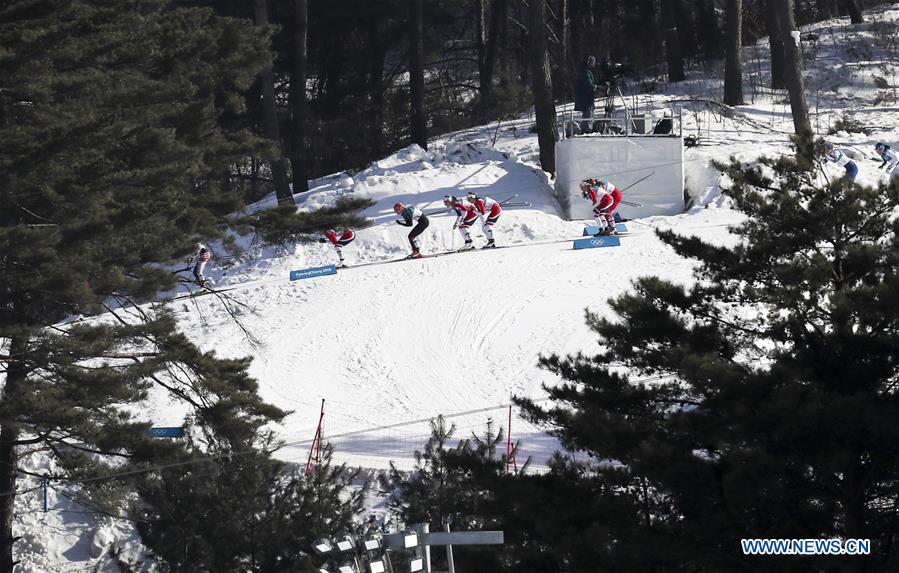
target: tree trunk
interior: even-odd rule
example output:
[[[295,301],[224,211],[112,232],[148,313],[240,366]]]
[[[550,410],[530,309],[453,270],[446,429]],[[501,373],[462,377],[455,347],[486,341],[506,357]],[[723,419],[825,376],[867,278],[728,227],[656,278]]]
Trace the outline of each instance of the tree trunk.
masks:
[[[724,93],[724,103],[731,106],[743,104],[742,71],[741,56],[742,0],[727,0],[726,9],[726,31],[727,29]]]
[[[569,16],[569,5],[570,0],[560,0],[559,7],[559,15],[561,63],[561,76],[563,83],[563,88],[562,92],[569,100],[573,98],[573,84],[572,71],[575,67],[575,63],[571,56],[570,46],[571,32],[571,28]]]
[[[295,10],[294,17],[294,63],[291,81],[291,99],[292,121],[290,155],[293,189],[295,193],[308,191],[308,175],[306,159],[306,135],[305,131],[306,115],[307,51],[308,15],[307,0],[295,0],[294,6]]]
[[[613,43],[620,38],[614,38],[613,35],[618,36],[617,22],[614,23],[615,27],[613,29],[613,16],[616,6],[609,6],[605,0],[594,0],[590,2],[591,8],[591,14],[594,23],[586,30],[589,39],[593,41],[595,45],[592,49],[587,51],[596,57],[598,62],[603,60],[614,62],[612,51]],[[598,29],[599,34],[595,34]]]
[[[14,568],[13,547],[16,539],[13,535],[14,509],[15,494],[10,493],[16,490],[18,459],[17,442],[20,436],[19,427],[15,419],[16,403],[20,402],[19,394],[25,387],[27,370],[23,360],[27,349],[27,338],[15,336],[10,341],[9,356],[20,358],[9,363],[2,395],[0,410],[6,414],[0,422],[0,491],[3,495],[0,499],[0,573],[12,573]]]
[[[552,83],[550,63],[546,44],[545,19],[545,0],[532,0],[530,7],[530,18],[529,35],[530,57],[533,69],[533,87],[535,112],[540,153],[540,163],[543,170],[551,174],[555,173],[554,156],[554,148],[556,136],[556,118],[555,109],[552,93]]]
[[[683,0],[663,0],[671,3],[675,25],[678,31],[677,34],[680,45],[680,51],[682,55],[690,55],[696,53],[695,26],[691,10],[687,8]]]
[[[816,4],[818,15],[821,20],[832,18],[838,15],[838,10],[836,4],[836,0],[816,0]]]
[[[6,128],[6,108],[5,99],[2,91],[0,91],[0,129]]]
[[[475,7],[477,12],[477,47],[479,94],[479,107],[482,120],[486,120],[491,105],[493,72],[493,66],[495,59],[495,46],[497,30],[496,14],[494,13],[488,28],[487,8],[488,0],[477,0]]]
[[[279,204],[286,203],[293,204],[294,202],[290,189],[279,130],[275,97],[274,92],[274,73],[270,64],[261,72],[260,79],[262,89],[263,125],[265,137],[273,142],[275,146],[275,154],[270,161],[270,166],[277,199]],[[255,21],[258,26],[269,26],[267,0],[255,0]]]
[[[18,462],[18,453],[15,444],[19,437],[18,430],[14,424],[3,422],[0,426],[0,493],[14,492],[16,487],[16,469]],[[0,573],[12,573],[14,565],[13,556],[13,546],[16,540],[13,536],[14,508],[15,495],[9,494],[0,498]],[[7,377],[7,389],[10,382]]]
[[[410,30],[410,72],[411,116],[410,134],[412,143],[417,144],[424,149],[427,149],[427,129],[425,111],[423,36],[423,0],[409,0]]]
[[[669,82],[678,82],[685,80],[685,74],[683,61],[680,48],[680,43],[677,26],[675,22],[673,0],[662,0],[662,14],[665,42],[666,59],[668,68],[668,78]]]
[[[643,59],[638,66],[654,66],[658,61],[662,52],[662,40],[655,0],[640,0],[638,9],[639,19],[643,28],[643,32],[639,40],[643,54]]]
[[[843,8],[849,13],[851,24],[859,24],[864,23],[863,14],[858,4],[857,0],[842,0]]]
[[[581,20],[581,12],[579,3],[583,0],[568,0],[571,43],[571,49],[574,55],[575,62],[582,61],[585,55],[582,46],[582,36],[580,18]]]
[[[848,462],[843,473],[841,502],[844,513],[845,538],[859,539],[872,537],[866,527],[866,512],[865,496],[866,486],[864,482],[862,464],[862,454],[856,454]],[[849,560],[840,570],[849,573],[860,573],[866,569],[865,565],[862,560]],[[864,443],[860,448],[863,452],[868,447]]]
[[[707,60],[712,60],[720,57],[722,49],[722,36],[714,3],[712,0],[702,0],[698,7],[699,13],[699,39],[702,45],[704,55]]]
[[[765,7],[766,23],[768,30],[771,64],[771,85],[772,89],[785,89],[786,86],[784,78],[784,47],[776,12],[775,0],[768,0]]]
[[[585,55],[594,55],[599,60],[603,53],[599,42],[601,34],[596,33],[598,24],[596,18],[592,0],[573,0],[573,8],[574,14],[572,18],[573,25],[578,31],[577,35],[579,52],[575,55],[578,61],[582,61]]]
[[[330,30],[320,41],[322,45],[319,61],[320,96],[313,98],[319,111],[320,118],[327,120],[340,119],[342,115],[341,106],[341,101],[344,95],[341,83],[345,64],[348,58],[346,45],[348,41],[344,29]]]
[[[508,83],[510,76],[508,72],[510,66],[516,54],[516,48],[513,44],[512,34],[509,31],[509,7],[507,1],[503,0],[494,5],[499,10],[501,3],[503,11],[497,22],[499,26],[497,44],[497,56],[502,53],[503,57],[498,58],[496,66],[501,75],[500,80],[501,85]]]
[[[484,78],[482,88],[488,89],[488,96],[492,97],[492,87],[498,50],[498,45],[500,41],[500,32],[507,15],[507,6],[508,0],[493,0],[492,7],[491,16],[486,43],[486,49],[484,71],[486,78]]]
[[[475,8],[476,10],[476,43],[479,78],[479,93],[483,103],[484,96],[489,92],[489,85],[485,83],[486,77],[487,25],[487,0],[476,0]]]
[[[384,149],[384,95],[385,91],[384,80],[384,72],[386,53],[386,42],[380,39],[384,32],[384,28],[380,11],[375,10],[369,17],[367,47],[369,59],[368,64],[368,88],[370,107],[370,122],[368,130],[371,143],[370,153],[376,157],[382,157]]]
[[[804,82],[802,76],[802,62],[798,34],[796,29],[793,11],[793,0],[770,0],[775,9],[781,36],[784,40],[784,77],[789,96],[794,125],[794,130],[798,138],[799,156],[810,161],[813,159],[812,142],[812,134],[804,90]]]

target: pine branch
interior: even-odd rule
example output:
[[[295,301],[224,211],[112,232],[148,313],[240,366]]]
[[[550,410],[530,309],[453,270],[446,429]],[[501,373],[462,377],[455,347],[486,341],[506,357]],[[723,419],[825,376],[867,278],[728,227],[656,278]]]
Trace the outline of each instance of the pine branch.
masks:
[[[125,459],[130,459],[134,458],[131,454],[123,453],[117,451],[101,450],[90,448],[79,443],[75,443],[67,441],[68,438],[61,437],[57,438],[48,438],[47,443],[51,442],[58,443],[72,449],[88,453],[100,455],[104,456],[117,457]]]
[[[30,445],[42,442],[46,438],[46,434],[42,434],[35,438],[19,440],[9,441],[4,441],[0,440],[0,445],[6,446],[13,445],[15,446]]]

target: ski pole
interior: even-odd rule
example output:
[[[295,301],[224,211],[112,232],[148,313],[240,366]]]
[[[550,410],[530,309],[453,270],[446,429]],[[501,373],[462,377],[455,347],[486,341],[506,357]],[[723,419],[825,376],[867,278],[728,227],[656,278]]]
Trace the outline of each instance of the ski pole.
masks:
[[[643,204],[621,200],[620,203],[623,204],[635,207],[643,207]]]
[[[657,172],[654,171],[640,179],[621,190],[622,191],[624,191],[633,187],[637,185],[652,176]]]
[[[828,185],[830,184],[830,181],[826,171],[824,168],[823,164],[819,161],[815,160],[818,165],[821,171],[824,176],[825,180]]]
[[[643,223],[637,220],[633,219],[627,219],[626,221],[629,223],[633,223],[651,228],[655,230],[659,230],[659,228],[654,225],[652,225],[647,223]]]
[[[518,194],[515,194],[511,196],[504,200],[499,203],[501,205],[503,205],[512,200],[518,197]]]

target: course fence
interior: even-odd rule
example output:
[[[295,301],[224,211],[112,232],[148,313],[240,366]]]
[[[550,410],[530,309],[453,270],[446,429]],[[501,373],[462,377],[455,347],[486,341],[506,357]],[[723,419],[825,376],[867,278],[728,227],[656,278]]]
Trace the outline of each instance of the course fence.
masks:
[[[321,444],[327,444],[333,448],[333,463],[379,470],[389,468],[391,464],[402,470],[411,470],[415,465],[415,452],[423,450],[432,433],[432,424],[437,422],[438,416],[407,421],[333,434],[327,433],[328,421],[328,409],[324,407],[317,433],[307,441],[293,442],[282,448],[280,457],[312,465],[320,455]],[[496,445],[496,458],[512,453],[508,458],[509,471],[514,471],[530,459],[529,472],[546,471],[548,462],[555,451],[561,448],[558,440],[522,417],[520,407],[510,404],[502,404],[473,410],[442,414],[447,429],[452,429],[452,433],[446,444],[446,448],[455,447],[461,440],[477,438],[485,442],[490,434],[494,440],[500,432],[503,437]]]

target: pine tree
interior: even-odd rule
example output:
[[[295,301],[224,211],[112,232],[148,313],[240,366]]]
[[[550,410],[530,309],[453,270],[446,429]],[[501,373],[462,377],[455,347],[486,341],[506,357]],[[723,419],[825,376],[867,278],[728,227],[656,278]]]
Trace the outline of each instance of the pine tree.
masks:
[[[455,446],[449,444],[453,440],[456,429],[455,425],[446,426],[445,419],[441,416],[431,422],[431,434],[423,450],[414,452],[415,469],[408,477],[391,463],[391,470],[381,478],[381,487],[384,493],[389,493],[388,504],[405,524],[433,523],[441,525],[451,519],[455,502],[453,498],[459,476],[451,475],[446,462],[447,452],[464,449],[465,443],[458,440]]]
[[[470,438],[456,439],[456,425],[447,426],[443,416],[431,422],[431,435],[423,450],[415,452],[416,466],[411,472],[401,472],[393,465],[390,471],[379,479],[382,492],[388,495],[388,505],[405,525],[428,523],[433,531],[448,524],[455,531],[502,528],[509,506],[495,501],[494,494],[504,477],[507,464],[506,455],[497,456],[497,448],[504,443],[506,435],[504,429],[494,430],[492,419],[488,421],[483,435],[473,434]],[[456,566],[461,570],[477,573],[488,573],[502,570],[497,551],[473,548],[456,549],[454,556]],[[525,460],[519,471],[524,472],[531,460]],[[435,560],[442,560],[442,555],[434,554]],[[520,446],[516,442],[512,453]]]
[[[661,15],[665,38],[665,50],[668,73],[668,81],[676,83],[682,81],[686,78],[681,50],[681,31],[678,26],[675,13],[676,9],[675,0],[661,0]]]
[[[293,41],[293,64],[290,82],[290,108],[291,112],[290,133],[290,161],[294,194],[308,191],[307,145],[306,136],[307,111],[308,55],[307,45],[308,29],[308,0],[294,0]]]
[[[864,23],[863,14],[857,0],[841,0],[841,7],[849,14],[851,23],[854,24],[859,24]]]
[[[723,50],[724,39],[718,19],[715,3],[713,0],[701,0],[697,6],[698,33],[700,43],[703,49],[703,54],[706,60],[712,60],[720,57]]]
[[[287,164],[281,140],[279,122],[275,97],[275,80],[271,64],[262,69],[259,79],[262,95],[261,104],[265,136],[271,141],[273,148],[273,153],[269,163],[273,183],[279,204],[294,204],[293,194],[290,187],[290,183],[287,172]],[[254,0],[254,16],[256,24],[265,30],[269,25],[268,4],[267,0]]]
[[[741,51],[742,47],[742,0],[728,0],[726,6],[726,28],[727,32],[724,91],[724,103],[731,106],[743,104],[742,69]]]
[[[357,519],[362,511],[368,484],[354,485],[360,472],[331,464],[333,449],[329,445],[323,449],[323,461],[308,476],[264,455],[253,453],[200,459],[190,469],[176,467],[149,476],[139,482],[140,504],[135,511],[142,540],[168,569],[174,572],[217,571],[264,571],[270,573],[317,570],[311,547],[316,539],[335,536],[339,532],[355,533],[368,524]]]
[[[424,59],[423,42],[423,0],[409,0],[409,23],[410,45],[409,52],[410,94],[410,139],[412,143],[417,144],[423,149],[428,149],[428,136],[425,101]]]
[[[180,448],[149,441],[143,433],[152,421],[143,418],[140,405],[154,387],[185,403],[206,447],[234,450],[254,447],[261,426],[286,414],[260,401],[246,360],[224,360],[194,347],[165,309],[145,306],[109,314],[110,320],[57,325],[65,317],[148,299],[175,285],[175,276],[151,264],[183,255],[197,238],[219,234],[224,215],[241,206],[237,195],[210,191],[200,184],[263,146],[247,133],[222,131],[217,120],[227,111],[240,111],[241,95],[268,59],[267,34],[239,21],[217,17],[208,9],[172,9],[165,0],[73,0],[65,2],[14,2],[0,6],[0,226],[0,350],[5,377],[0,406],[0,492],[16,492],[23,444],[55,456],[61,469],[51,478],[81,480],[111,472],[100,460],[115,461],[117,474],[173,457]],[[13,494],[0,498],[0,572],[13,567]]]
[[[836,17],[838,14],[837,0],[816,0],[817,16],[822,19],[828,19]]]
[[[534,109],[539,147],[540,164],[543,171],[551,174],[555,173],[556,112],[553,98],[552,77],[546,35],[545,0],[534,0],[529,7],[529,21],[528,36],[529,54],[532,66],[532,83],[534,98]]]
[[[782,40],[783,69],[785,86],[789,93],[791,110],[794,126],[794,132],[798,142],[797,150],[800,157],[807,162],[812,161],[812,133],[802,74],[802,57],[799,41],[799,33],[795,23],[793,0],[769,0],[769,10],[773,10],[778,30],[778,37]]]
[[[583,512],[622,501],[621,520],[589,522],[610,529],[613,542],[597,555],[618,563],[639,540],[645,570],[893,571],[897,568],[895,502],[899,493],[899,397],[895,384],[899,371],[899,311],[894,302],[899,283],[899,224],[893,215],[899,208],[899,186],[872,189],[837,181],[824,187],[794,159],[762,160],[758,167],[735,162],[724,169],[732,185],[726,193],[747,219],[733,229],[738,244],[726,247],[667,231],[658,234],[678,255],[697,261],[696,281],[685,287],[653,276],[638,280],[634,291],[610,301],[614,319],[588,313],[588,323],[603,345],[596,356],[546,357],[540,362],[567,382],[548,389],[557,406],[547,410],[525,403],[533,419],[550,424],[568,448],[588,453],[592,461],[578,470],[596,490]],[[764,561],[741,554],[740,538],[816,538],[871,539],[874,558],[824,556]]]
[[[476,476],[476,484],[489,492],[489,499],[479,508],[488,524],[504,531],[505,543],[500,549],[499,562],[494,568],[482,571],[505,571],[511,573],[527,573],[535,571],[605,572],[618,571],[680,571],[679,555],[665,553],[674,542],[660,543],[640,529],[644,516],[640,503],[639,481],[633,484],[621,473],[616,480],[610,472],[599,478],[592,477],[588,467],[569,457],[558,456],[550,461],[551,472],[543,474],[506,476],[483,473]]]
[[[282,205],[275,209],[263,210],[246,217],[235,220],[235,223],[251,225],[266,242],[278,244],[294,241],[308,240],[310,234],[319,234],[328,229],[342,229],[351,228],[356,230],[368,227],[371,221],[354,213],[376,203],[369,198],[343,198],[336,200],[335,205],[307,212],[298,211],[297,207],[290,205]]]
[[[778,21],[775,4],[776,0],[765,0],[764,10],[766,26],[769,39],[769,45],[771,64],[771,85],[772,89],[785,89],[786,85],[785,80],[785,56],[784,39]]]

